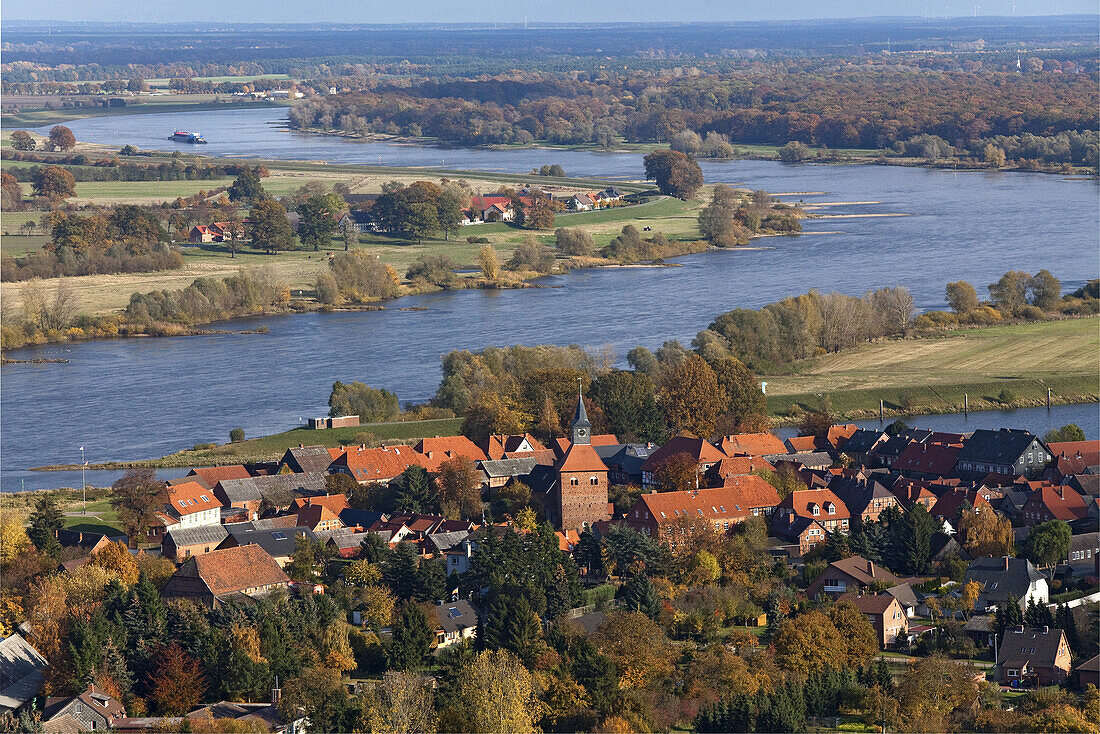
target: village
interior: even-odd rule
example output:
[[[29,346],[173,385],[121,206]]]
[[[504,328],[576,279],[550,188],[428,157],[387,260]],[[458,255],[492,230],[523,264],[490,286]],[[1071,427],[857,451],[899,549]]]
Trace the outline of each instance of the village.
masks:
[[[742,602],[725,644],[735,651],[766,633],[776,647],[779,619],[798,620],[815,608],[855,608],[873,631],[873,656],[894,664],[939,651],[968,666],[977,683],[1014,693],[1054,686],[1082,689],[1097,682],[1095,601],[1100,597],[1100,441],[1046,441],[1022,429],[977,430],[967,436],[894,426],[890,432],[835,424],[820,434],[781,439],[770,432],[728,435],[714,442],[677,434],[662,445],[621,443],[614,435],[594,434],[581,396],[567,435],[544,444],[531,435],[492,435],[479,444],[462,435],[425,438],[413,445],[291,447],[278,462],[201,468],[159,486],[156,506],[145,529],[126,538],[56,529],[63,575],[88,567],[127,568],[146,555],[170,562],[158,592],[163,605],[187,604],[216,613],[253,606],[273,598],[335,596],[347,627],[398,641],[405,616],[379,613],[343,588],[395,583],[388,564],[403,558],[426,591],[411,593],[431,607],[423,655],[440,655],[452,647],[477,645],[499,611],[482,566],[504,535],[548,538],[558,562],[575,565],[580,588],[608,592],[584,596],[590,603],[536,612],[541,630],[568,622],[592,635],[616,612],[686,616],[674,599],[661,600],[647,574],[658,575],[656,547],[678,559],[690,547],[684,573],[698,585],[731,582],[719,562],[722,542],[755,534],[762,568],[783,568],[793,590],[781,604]],[[270,701],[202,701],[173,717],[134,715],[92,675],[84,690],[48,697],[38,710],[44,731],[164,731],[189,717],[241,719],[262,724],[262,731],[303,732],[308,717],[287,717],[276,685]],[[40,652],[34,609],[4,642],[3,710],[15,718],[35,709],[51,664]],[[312,420],[317,428],[358,425],[357,415]],[[888,551],[886,533],[902,543],[903,560]],[[353,697],[366,682],[344,679]],[[361,668],[358,652],[342,669]]]

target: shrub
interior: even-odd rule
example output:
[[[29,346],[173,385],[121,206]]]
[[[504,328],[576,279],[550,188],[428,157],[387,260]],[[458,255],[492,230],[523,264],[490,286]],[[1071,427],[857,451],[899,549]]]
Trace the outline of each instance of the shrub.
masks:
[[[914,328],[919,330],[924,329],[937,329],[958,325],[958,318],[955,314],[944,311],[929,311],[917,317],[913,323]]]
[[[489,238],[470,235],[466,239],[467,244],[486,244],[490,242]]]
[[[206,443],[198,443],[194,445],[192,450],[196,451],[200,451],[209,450],[215,448],[217,444],[208,442]]]
[[[241,442],[245,440],[245,433],[244,429],[239,427],[231,430],[229,436],[230,434],[230,442],[235,443]]]
[[[998,394],[997,398],[999,402],[1006,404],[1013,402],[1017,398],[1016,394],[1007,388],[1003,388]]]
[[[1029,305],[1019,308],[1016,313],[1019,317],[1028,320],[1042,320],[1045,316],[1042,309],[1033,305]]]
[[[983,305],[969,311],[964,314],[965,322],[973,324],[989,324],[994,323],[1003,319],[1002,314],[989,306]]]

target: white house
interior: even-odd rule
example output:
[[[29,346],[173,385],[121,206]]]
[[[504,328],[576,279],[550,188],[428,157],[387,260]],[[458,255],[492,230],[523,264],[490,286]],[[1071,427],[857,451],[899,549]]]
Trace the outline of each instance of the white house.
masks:
[[[178,523],[178,529],[220,524],[221,504],[212,491],[207,489],[197,482],[190,481],[166,486],[168,500],[165,513]]]

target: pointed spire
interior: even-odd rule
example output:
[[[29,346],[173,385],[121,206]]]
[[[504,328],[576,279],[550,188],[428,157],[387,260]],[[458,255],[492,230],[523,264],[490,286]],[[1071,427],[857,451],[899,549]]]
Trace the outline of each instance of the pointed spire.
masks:
[[[584,403],[582,385],[580,378],[578,378],[578,402],[572,426],[573,437],[572,444],[582,444],[586,445],[590,444],[590,434],[591,424],[588,420]]]

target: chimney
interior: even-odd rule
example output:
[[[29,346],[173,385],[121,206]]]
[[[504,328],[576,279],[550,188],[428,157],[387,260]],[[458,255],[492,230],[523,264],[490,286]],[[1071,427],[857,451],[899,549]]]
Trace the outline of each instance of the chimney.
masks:
[[[869,574],[873,579],[875,576],[875,567],[873,561],[868,561],[869,573]]]
[[[1007,555],[1003,557],[1003,570],[1007,572],[1009,569],[1009,558]]]
[[[1015,631],[1015,633],[1019,634],[1023,634],[1024,632],[1024,626],[1021,624],[1022,625],[1018,625]]]
[[[1049,634],[1050,629],[1048,625],[1047,627],[1046,624],[1043,628],[1043,633],[1044,635]]]

